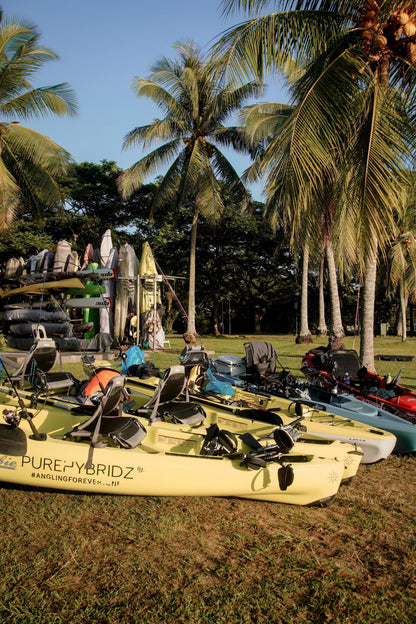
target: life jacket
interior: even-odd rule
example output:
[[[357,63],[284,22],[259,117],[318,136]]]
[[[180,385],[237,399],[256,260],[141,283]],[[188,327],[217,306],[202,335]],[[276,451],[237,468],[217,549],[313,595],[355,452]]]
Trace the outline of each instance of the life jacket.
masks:
[[[100,368],[95,371],[90,379],[84,382],[81,385],[78,390],[77,397],[82,405],[87,406],[94,406],[97,404],[97,400],[102,396],[110,380],[116,377],[120,377],[120,372],[112,369],[104,368]]]

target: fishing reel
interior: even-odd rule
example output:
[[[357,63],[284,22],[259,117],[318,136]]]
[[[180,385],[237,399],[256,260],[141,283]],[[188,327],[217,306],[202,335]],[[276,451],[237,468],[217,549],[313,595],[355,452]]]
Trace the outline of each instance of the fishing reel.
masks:
[[[20,414],[19,412],[18,414],[16,410],[8,409],[7,408],[3,410],[4,419],[8,425],[12,427],[12,428],[16,428],[19,426],[21,418]]]

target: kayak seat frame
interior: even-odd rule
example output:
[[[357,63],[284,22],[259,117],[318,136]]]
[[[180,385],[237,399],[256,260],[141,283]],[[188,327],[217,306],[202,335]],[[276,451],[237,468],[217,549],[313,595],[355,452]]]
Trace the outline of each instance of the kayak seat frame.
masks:
[[[21,364],[11,375],[12,381],[18,382],[20,388],[24,388],[26,379],[33,385],[37,391],[34,397],[38,397],[43,392],[53,391],[72,388],[76,381],[72,374],[63,371],[63,368],[61,355],[54,340],[47,337],[45,329],[43,325],[38,325],[34,333],[34,342]],[[59,362],[60,372],[50,372]]]
[[[161,420],[184,424],[191,426],[197,426],[203,423],[206,416],[205,412],[201,406],[188,400],[180,400],[179,398],[184,391],[187,383],[187,378],[184,366],[182,364],[169,367],[164,373],[151,399],[141,408],[132,412],[139,415],[141,414],[149,416],[150,423]]]
[[[109,438],[122,448],[131,449],[139,445],[146,435],[146,429],[137,418],[130,416],[123,416],[123,405],[125,400],[129,398],[128,394],[125,389],[125,378],[120,375],[110,379],[101,396],[94,412],[86,421],[78,425],[62,437],[66,439],[74,439],[91,438],[91,445],[86,468],[92,467],[92,459],[93,449],[107,446]],[[106,438],[107,440],[98,442],[99,438]]]

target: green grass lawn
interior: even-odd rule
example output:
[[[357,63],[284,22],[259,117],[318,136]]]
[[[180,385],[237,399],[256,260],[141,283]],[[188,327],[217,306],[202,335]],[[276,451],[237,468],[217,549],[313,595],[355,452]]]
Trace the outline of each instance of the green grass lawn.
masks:
[[[416,548],[416,458],[393,456],[377,465],[361,466],[352,485],[342,487],[333,505],[326,509],[297,507],[239,499],[135,497],[79,494],[0,486],[0,516],[2,520],[0,595],[0,623],[5,624],[177,624],[326,624],[411,624],[416,612],[415,552]],[[300,359],[308,347],[295,344],[293,337],[260,337],[275,345],[281,364],[299,376]],[[255,337],[202,338],[207,349],[219,354],[243,355],[243,343]],[[376,353],[413,355],[415,340],[376,339]],[[416,389],[416,363],[377,362],[378,372],[395,374],[404,364],[402,382]],[[179,361],[177,353],[157,352],[148,356],[161,370]],[[182,350],[182,338],[170,338],[172,349]],[[352,339],[347,338],[345,347],[352,348]]]

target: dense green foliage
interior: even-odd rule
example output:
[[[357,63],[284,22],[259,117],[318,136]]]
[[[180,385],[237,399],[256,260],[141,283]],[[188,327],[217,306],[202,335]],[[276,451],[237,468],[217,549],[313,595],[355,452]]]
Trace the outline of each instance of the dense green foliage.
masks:
[[[198,230],[196,269],[198,277],[196,285],[196,311],[198,332],[241,333],[259,331],[279,333],[297,333],[300,289],[297,259],[290,250],[282,230],[273,231],[264,217],[262,203],[251,203],[249,209],[242,213],[234,195],[223,186],[222,191],[227,203],[219,222],[215,225],[200,215]],[[34,218],[29,212],[13,224],[0,240],[0,261],[3,267],[9,258],[22,256],[26,259],[45,248],[53,248],[60,239],[67,239],[81,255],[88,243],[98,246],[105,230],[110,226],[114,245],[118,246],[126,242],[131,243],[140,257],[143,242],[148,241],[163,274],[182,278],[170,281],[182,305],[186,308],[192,204],[178,210],[167,203],[163,208],[163,216],[149,222],[150,207],[156,184],[145,185],[128,200],[121,199],[115,182],[121,170],[112,162],[103,161],[100,165],[87,162],[71,166],[69,175],[61,182],[66,201],[64,208],[49,210],[46,216]],[[376,308],[376,325],[388,321],[393,328],[399,300],[393,296],[389,302],[385,297],[387,274],[380,270],[380,284]],[[344,322],[349,327],[354,326],[357,300],[357,283],[352,282],[339,289]],[[313,331],[318,323],[318,267],[312,264],[310,272],[310,324]],[[175,322],[174,329],[182,331],[185,325],[185,319],[178,303],[174,301],[172,318]]]

